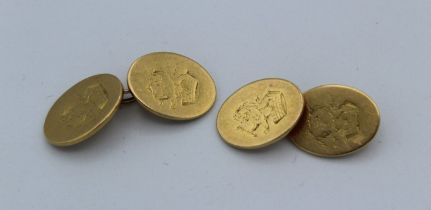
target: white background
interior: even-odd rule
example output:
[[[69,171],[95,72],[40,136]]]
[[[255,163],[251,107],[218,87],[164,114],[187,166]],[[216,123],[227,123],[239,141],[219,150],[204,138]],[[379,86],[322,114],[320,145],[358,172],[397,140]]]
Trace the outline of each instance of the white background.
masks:
[[[125,1],[103,0],[98,1],[0,0],[0,87],[2,99],[0,106],[0,210],[29,209],[51,210],[68,209],[108,210],[113,209],[175,209],[196,210],[288,209],[431,210],[431,141],[429,137],[431,118],[430,72],[431,68],[431,0],[356,0],[240,1],[228,0],[206,1]],[[281,77],[293,81],[304,91],[315,86],[328,83],[340,83],[357,87],[373,97],[381,109],[382,123],[379,133],[367,149],[350,157],[335,159],[322,159],[303,153],[286,139],[262,151],[245,152],[232,149],[221,141],[215,127],[216,114],[222,103],[232,92],[244,84],[265,77]],[[68,88],[82,79],[98,73],[113,73],[125,82],[129,65],[135,58],[154,51],[173,51],[191,57],[206,67],[216,81],[219,99],[209,114],[198,120],[184,123],[173,122],[155,117],[135,104],[122,107],[109,125],[99,134],[85,143],[69,149],[59,149],[46,144],[42,130],[45,115],[55,100]]]

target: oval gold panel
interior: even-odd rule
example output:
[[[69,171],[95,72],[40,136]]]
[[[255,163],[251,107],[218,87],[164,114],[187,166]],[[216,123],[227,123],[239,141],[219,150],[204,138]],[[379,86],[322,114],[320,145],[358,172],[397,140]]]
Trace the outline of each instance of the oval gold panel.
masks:
[[[255,149],[264,147],[276,142],[286,136],[300,118],[304,105],[303,97],[298,87],[289,81],[281,79],[263,79],[248,84],[238,90],[225,101],[218,114],[217,122],[217,126],[219,133],[225,142],[234,147],[241,149]]]
[[[128,82],[129,88],[139,103],[145,108],[157,115],[166,118],[176,120],[189,120],[197,118],[208,112],[214,104],[216,97],[216,89],[215,84],[211,76],[201,65],[189,58],[178,54],[167,52],[159,52],[146,55],[139,58],[134,62],[130,68],[128,76]]]
[[[68,90],[57,100],[48,113],[44,126],[44,131],[47,138],[48,142],[56,146],[69,146],[77,144],[89,138],[102,128],[113,116],[118,109],[123,95],[123,88],[120,80],[114,76],[109,74],[102,74],[90,77],[81,81]]]
[[[370,142],[375,135],[379,127],[380,119],[378,108],[371,98],[364,93],[354,88],[340,85],[325,85],[311,89],[304,94],[306,105],[303,116],[297,126],[289,135],[292,139],[293,143],[306,152],[319,156],[328,157],[334,157],[347,155],[362,148]]]

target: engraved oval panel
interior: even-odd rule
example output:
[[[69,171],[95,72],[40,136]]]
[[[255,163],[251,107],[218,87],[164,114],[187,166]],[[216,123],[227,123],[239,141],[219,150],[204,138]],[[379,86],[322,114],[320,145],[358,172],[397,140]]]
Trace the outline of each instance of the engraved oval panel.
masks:
[[[362,148],[370,142],[375,135],[379,127],[380,119],[378,108],[371,98],[364,93],[356,89],[350,87],[339,85],[325,85],[311,89],[304,94],[306,105],[303,116],[297,126],[290,134],[294,144],[306,152],[316,155],[326,157],[334,157],[347,155]]]
[[[115,76],[108,74],[102,74],[93,76],[83,80],[72,87],[63,94],[55,103],[50,110],[45,120],[44,131],[49,143],[58,146],[68,146],[80,143],[93,135],[105,125],[112,117],[120,105],[123,93],[123,88],[120,80]]]
[[[134,62],[130,68],[128,76],[128,82],[129,88],[139,103],[145,108],[157,115],[166,118],[176,120],[189,120],[197,118],[208,112],[214,104],[216,97],[216,89],[215,84],[209,73],[199,64],[191,59],[178,54],[167,52],[156,52],[140,57]]]
[[[289,81],[281,79],[263,79],[248,84],[238,90],[227,99],[222,106],[218,114],[217,121],[217,126],[219,133],[226,143],[234,147],[242,149],[257,149],[274,143],[287,135],[300,118],[303,109],[304,103],[303,97],[299,89],[294,84]]]

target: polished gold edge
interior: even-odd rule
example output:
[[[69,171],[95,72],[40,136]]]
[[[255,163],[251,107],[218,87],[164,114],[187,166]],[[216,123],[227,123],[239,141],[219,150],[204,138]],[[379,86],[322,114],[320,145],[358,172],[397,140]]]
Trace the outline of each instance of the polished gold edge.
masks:
[[[314,156],[321,158],[336,158],[345,157],[359,152],[365,149],[372,141],[370,141],[354,150],[347,153],[332,155],[325,155],[316,153],[308,150],[301,146],[297,144],[296,144],[294,140],[290,141],[298,148],[304,152],[305,152]]]
[[[232,144],[225,140],[221,134],[219,132],[219,136],[223,139],[226,144],[231,146],[236,149],[243,150],[252,150],[261,149],[276,143],[283,139],[289,134],[292,129],[289,129],[288,131],[279,137],[272,140],[264,144],[255,146],[240,146]],[[295,124],[296,126],[296,123]]]

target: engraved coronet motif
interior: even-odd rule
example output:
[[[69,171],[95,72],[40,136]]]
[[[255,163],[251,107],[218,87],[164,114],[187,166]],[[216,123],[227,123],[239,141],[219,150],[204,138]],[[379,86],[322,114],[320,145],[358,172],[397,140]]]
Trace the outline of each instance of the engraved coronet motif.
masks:
[[[263,96],[264,97],[257,97],[253,100],[247,101],[243,103],[238,107],[234,113],[234,119],[238,121],[239,125],[237,127],[238,129],[255,137],[267,134],[270,130],[271,127],[277,125],[287,114],[285,97],[281,91],[273,90],[267,90]]]

